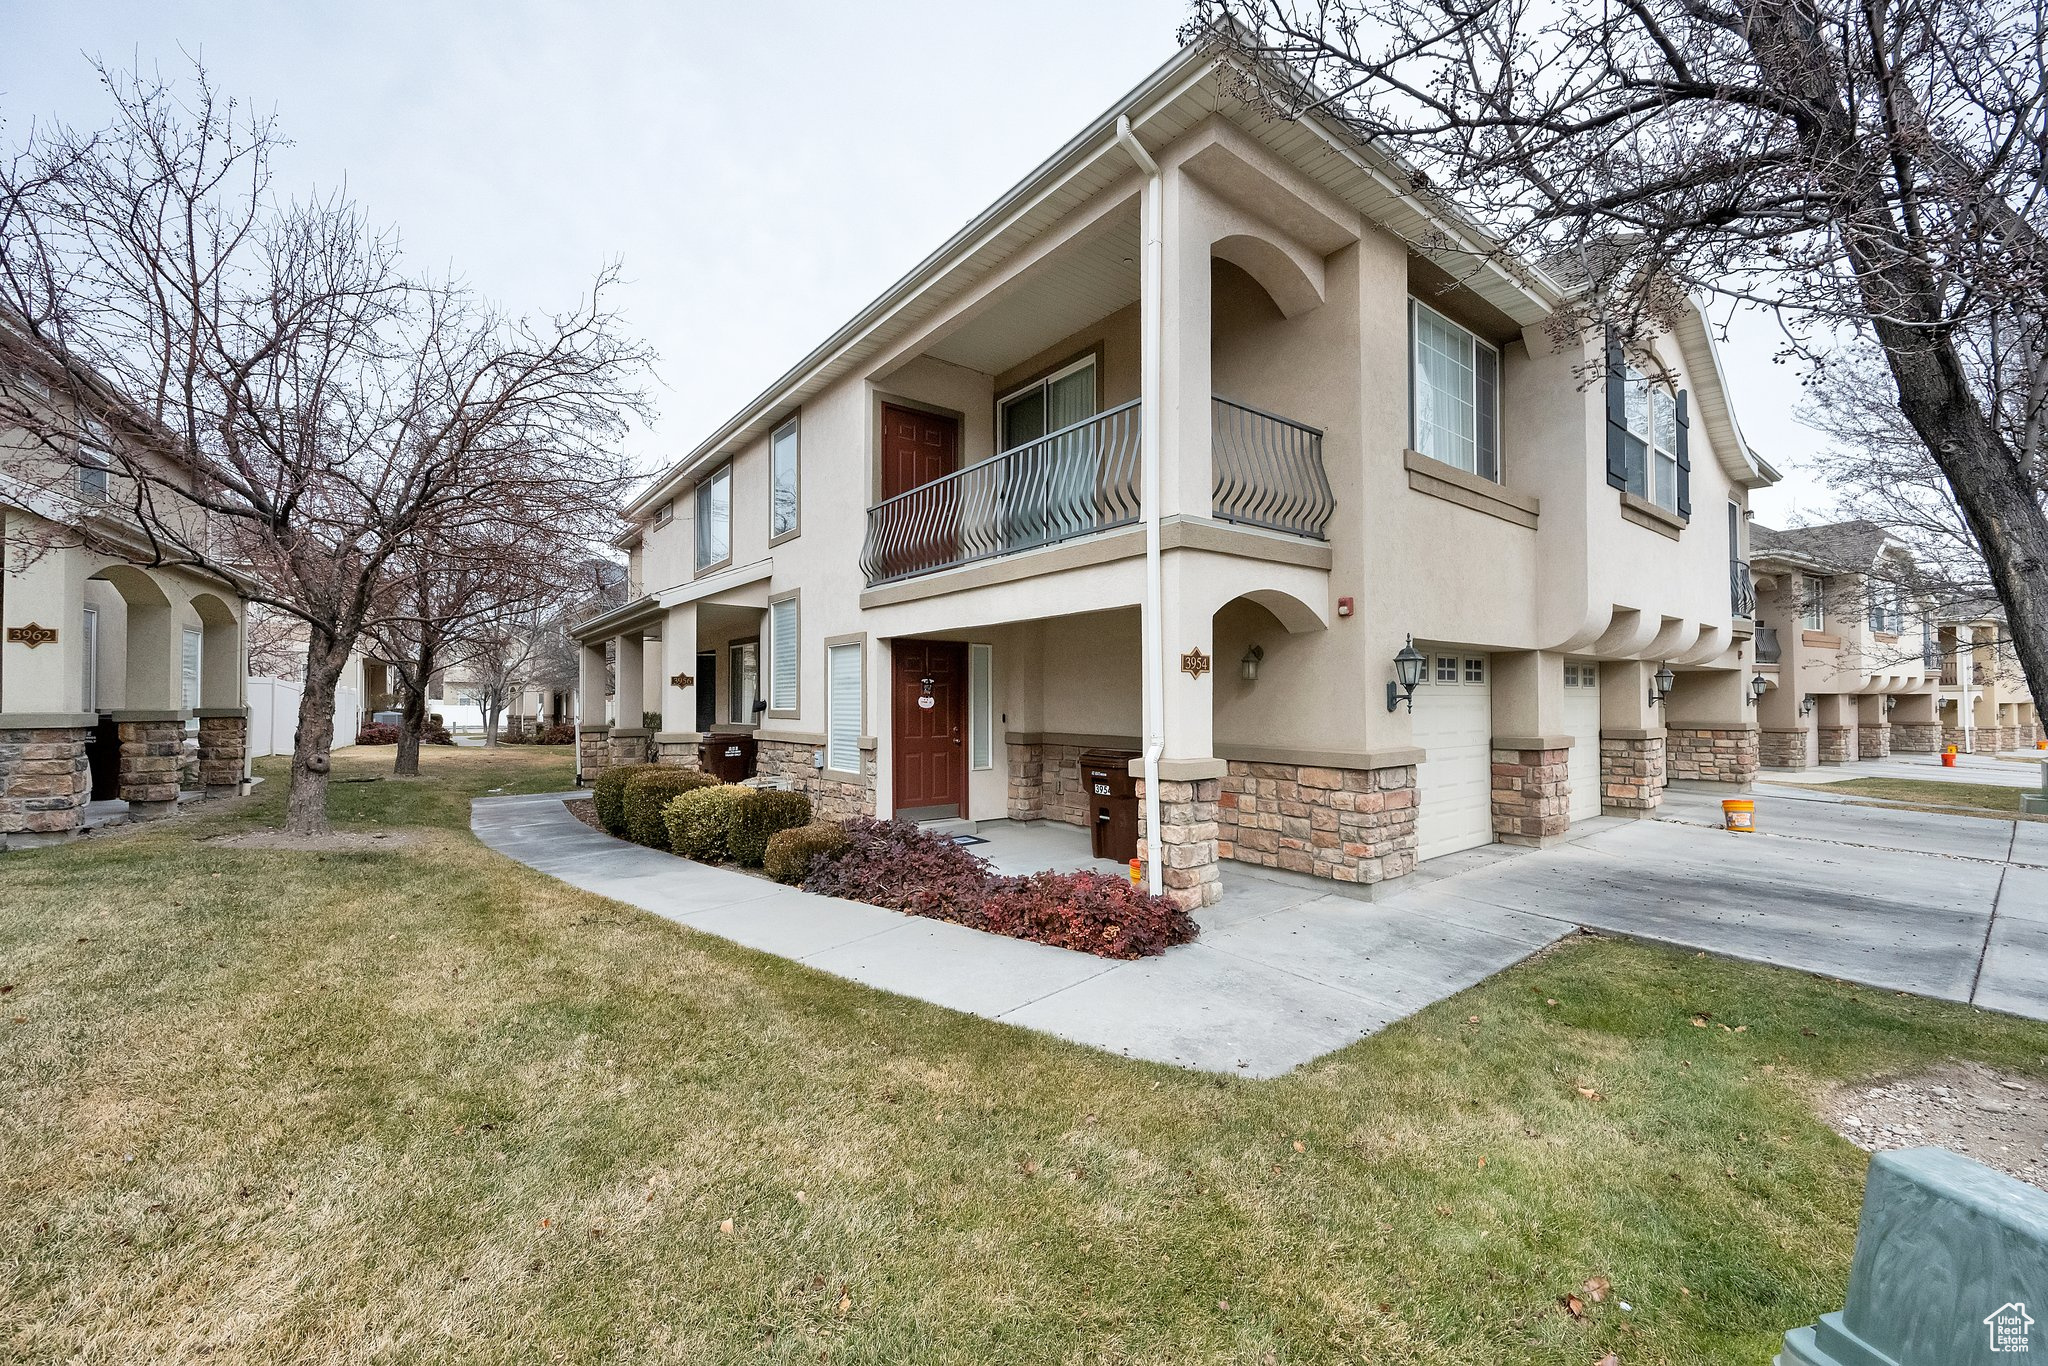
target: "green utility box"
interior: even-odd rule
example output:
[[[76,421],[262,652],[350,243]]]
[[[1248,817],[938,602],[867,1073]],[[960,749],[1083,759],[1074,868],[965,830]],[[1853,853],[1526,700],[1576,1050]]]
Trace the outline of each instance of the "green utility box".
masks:
[[[1787,1335],[1776,1366],[2003,1366],[2033,1352],[2048,1360],[2048,1322],[2035,1326],[2036,1314],[2048,1321],[2048,1193],[1942,1148],[1880,1152],[1871,1161],[1844,1309]]]

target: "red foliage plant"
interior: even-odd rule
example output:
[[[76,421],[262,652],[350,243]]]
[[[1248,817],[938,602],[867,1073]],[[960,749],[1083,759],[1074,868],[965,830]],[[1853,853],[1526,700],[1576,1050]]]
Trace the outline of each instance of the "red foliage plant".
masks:
[[[847,898],[986,931],[1111,958],[1132,959],[1153,955],[1197,937],[1195,921],[1175,902],[1143,892],[1120,877],[1091,872],[998,876],[988,864],[945,836],[902,822],[857,818],[843,823],[850,843],[837,858],[822,859],[803,884],[807,891]]]

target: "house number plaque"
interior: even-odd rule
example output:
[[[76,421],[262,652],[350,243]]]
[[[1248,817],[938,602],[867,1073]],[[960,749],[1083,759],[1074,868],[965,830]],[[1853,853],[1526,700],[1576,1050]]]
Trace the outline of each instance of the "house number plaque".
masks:
[[[680,673],[670,678],[670,684],[679,689],[687,689],[693,687],[695,682],[694,677],[686,673]]]
[[[8,628],[6,634],[7,643],[21,643],[31,650],[44,644],[57,642],[59,635],[58,629],[43,626],[33,621],[22,626]]]
[[[1181,670],[1196,679],[1210,671],[1211,663],[1210,657],[1198,648],[1181,655]]]

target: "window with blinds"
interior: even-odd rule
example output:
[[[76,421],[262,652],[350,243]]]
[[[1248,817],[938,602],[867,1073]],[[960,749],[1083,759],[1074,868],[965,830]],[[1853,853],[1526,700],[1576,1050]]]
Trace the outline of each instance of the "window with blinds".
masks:
[[[856,642],[828,647],[827,767],[840,773],[858,773],[860,762],[859,740],[862,715],[862,646]]]
[[[202,666],[202,631],[187,629],[183,631],[181,659],[182,705],[188,711],[200,706]]]
[[[986,770],[992,768],[993,732],[992,681],[992,646],[984,644],[969,644],[970,765],[973,770]]]
[[[770,710],[795,711],[798,706],[798,600],[792,597],[770,603],[769,676],[768,698]]]

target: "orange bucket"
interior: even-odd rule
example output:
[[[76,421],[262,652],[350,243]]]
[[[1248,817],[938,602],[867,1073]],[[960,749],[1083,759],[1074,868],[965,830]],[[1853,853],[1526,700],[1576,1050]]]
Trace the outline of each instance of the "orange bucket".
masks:
[[[1941,762],[1943,767],[1956,767],[1956,750],[1950,747],[1941,754]]]
[[[2037,750],[2048,750],[2048,739],[2037,739],[2036,744]]]
[[[1753,799],[1725,799],[1721,802],[1724,818],[1724,828],[1731,832],[1742,833],[1755,833]]]

